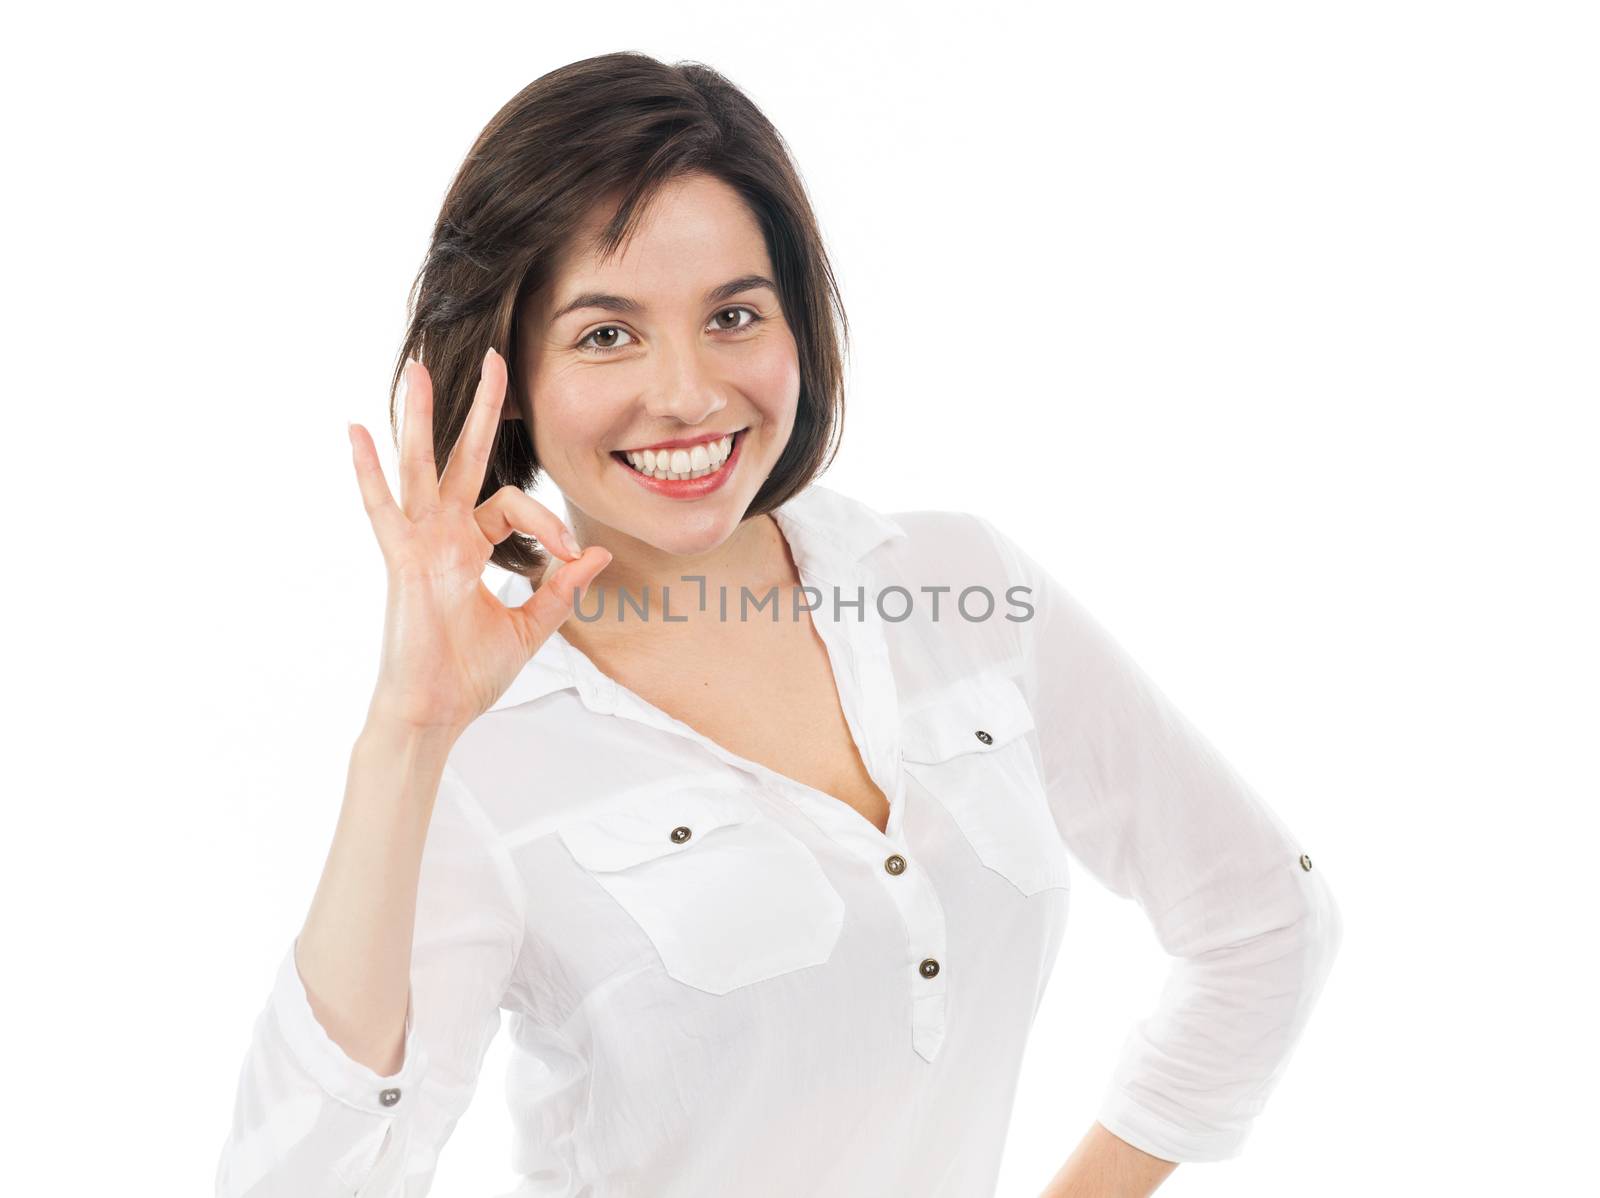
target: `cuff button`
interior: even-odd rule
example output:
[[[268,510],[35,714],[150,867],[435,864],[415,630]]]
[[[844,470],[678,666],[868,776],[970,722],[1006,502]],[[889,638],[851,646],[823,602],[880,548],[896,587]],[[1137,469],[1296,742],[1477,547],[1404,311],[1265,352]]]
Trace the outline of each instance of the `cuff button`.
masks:
[[[401,1091],[397,1088],[389,1088],[381,1091],[379,1095],[379,1100],[382,1105],[386,1107],[391,1107],[399,1102],[401,1095]]]
[[[1299,863],[1304,871],[1309,871],[1312,869],[1312,862],[1308,855],[1302,854],[1299,859]]]
[[[983,745],[989,745],[993,743],[993,738],[991,734],[984,730],[978,730],[974,732],[976,737]]]

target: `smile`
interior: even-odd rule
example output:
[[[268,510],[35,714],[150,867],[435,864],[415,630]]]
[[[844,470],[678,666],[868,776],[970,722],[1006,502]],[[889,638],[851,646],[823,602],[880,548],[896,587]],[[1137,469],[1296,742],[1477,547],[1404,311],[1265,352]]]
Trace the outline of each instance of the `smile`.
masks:
[[[624,451],[614,451],[613,456],[644,476],[660,481],[671,481],[699,479],[716,473],[729,459],[741,430],[721,437],[681,447]]]

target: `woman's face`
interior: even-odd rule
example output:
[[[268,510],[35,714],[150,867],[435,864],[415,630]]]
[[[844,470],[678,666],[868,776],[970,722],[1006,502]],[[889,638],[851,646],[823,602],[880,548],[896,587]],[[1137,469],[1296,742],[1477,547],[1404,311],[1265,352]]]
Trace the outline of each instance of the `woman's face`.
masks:
[[[533,441],[539,460],[566,498],[580,539],[623,550],[616,533],[678,556],[703,554],[729,538],[786,445],[794,424],[800,385],[797,344],[782,311],[761,230],[737,193],[720,180],[698,173],[664,186],[622,253],[602,264],[589,246],[612,212],[596,210],[520,326],[519,364],[523,394],[531,397]]]

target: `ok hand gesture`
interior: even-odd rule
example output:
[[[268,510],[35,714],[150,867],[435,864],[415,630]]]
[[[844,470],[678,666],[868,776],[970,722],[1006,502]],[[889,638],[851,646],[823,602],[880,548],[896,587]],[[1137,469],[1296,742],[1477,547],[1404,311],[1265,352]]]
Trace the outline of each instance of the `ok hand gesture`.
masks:
[[[380,670],[368,716],[418,730],[457,735],[499,698],[538,648],[567,619],[575,599],[611,560],[609,551],[594,545],[580,552],[570,532],[554,514],[517,487],[505,486],[475,507],[499,420],[508,376],[504,359],[492,348],[485,356],[474,403],[441,477],[437,469],[432,444],[433,395],[430,375],[420,362],[408,363],[399,463],[401,496],[398,505],[391,495],[370,433],[358,423],[350,426],[354,464],[363,501],[387,567],[388,595]],[[509,608],[482,583],[482,572],[495,546],[514,531],[530,534],[562,562],[525,603]]]

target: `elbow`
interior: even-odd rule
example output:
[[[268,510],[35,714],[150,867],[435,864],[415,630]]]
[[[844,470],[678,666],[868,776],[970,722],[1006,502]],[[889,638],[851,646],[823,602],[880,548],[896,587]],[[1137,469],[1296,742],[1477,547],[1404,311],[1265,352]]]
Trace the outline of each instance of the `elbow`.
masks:
[[[1254,944],[1255,951],[1243,950],[1238,967],[1250,977],[1263,1011],[1275,1012],[1275,1018],[1287,1024],[1291,1035],[1298,1034],[1318,1002],[1342,945],[1344,932],[1342,912],[1330,888],[1320,880],[1304,889],[1305,902],[1297,907],[1294,918]]]
[[[1273,905],[1271,921],[1263,920],[1241,937],[1192,957],[1187,965],[1194,975],[1233,995],[1242,1008],[1255,1010],[1275,1023],[1283,1023],[1298,1030],[1315,1007],[1342,946],[1344,932],[1342,911],[1331,889],[1321,877],[1307,874],[1291,900]]]
[[[1343,914],[1331,888],[1320,878],[1306,890],[1307,902],[1301,917],[1296,923],[1296,938],[1306,958],[1308,974],[1314,979],[1314,989],[1319,990],[1339,953],[1344,937]]]

